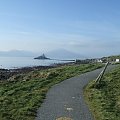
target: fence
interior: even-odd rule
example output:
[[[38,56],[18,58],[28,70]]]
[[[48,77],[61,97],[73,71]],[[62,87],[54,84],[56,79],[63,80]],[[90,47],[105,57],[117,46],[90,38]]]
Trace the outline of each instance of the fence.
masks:
[[[107,67],[109,63],[110,62],[107,62],[104,68],[97,78],[96,81],[96,83],[100,83],[100,82],[102,79]]]

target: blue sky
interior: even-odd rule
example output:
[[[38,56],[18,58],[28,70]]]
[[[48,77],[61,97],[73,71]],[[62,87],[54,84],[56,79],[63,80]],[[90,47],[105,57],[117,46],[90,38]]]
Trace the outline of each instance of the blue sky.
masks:
[[[13,49],[33,51],[36,52],[40,51],[45,52],[61,48],[88,56],[100,56],[116,54],[120,54],[120,9],[120,0],[0,0],[0,51],[13,50]]]

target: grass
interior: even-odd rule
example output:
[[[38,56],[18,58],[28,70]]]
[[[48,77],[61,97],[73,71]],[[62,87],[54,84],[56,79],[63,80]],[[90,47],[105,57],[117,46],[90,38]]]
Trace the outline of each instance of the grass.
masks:
[[[95,81],[93,81],[90,83],[89,83],[87,87],[86,87],[84,92],[86,101],[90,108],[90,109],[92,112],[94,116],[95,120],[120,120],[120,65],[119,67],[112,71],[106,74],[102,80],[97,86],[98,87],[93,87],[95,83]]]
[[[38,71],[33,71],[29,73],[16,75],[12,77],[5,81],[0,82],[0,120],[32,120],[35,118],[37,109],[38,109],[45,98],[47,91],[54,85],[66,79],[74,76],[79,75],[86,72],[99,68],[103,65],[100,64],[87,64],[83,65],[78,65],[64,66],[56,68],[49,69],[47,70]]]

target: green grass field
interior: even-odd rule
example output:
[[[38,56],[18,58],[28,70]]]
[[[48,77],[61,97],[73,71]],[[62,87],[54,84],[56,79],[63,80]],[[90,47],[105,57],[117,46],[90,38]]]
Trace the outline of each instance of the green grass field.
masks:
[[[95,69],[99,68],[103,65],[99,64],[87,64],[83,65],[76,65],[64,66],[56,68],[49,69],[47,70],[38,71],[33,71],[29,73],[25,74],[16,75],[10,78],[9,81],[0,82],[0,120],[32,120],[35,118],[37,109],[38,109],[45,98],[47,92],[51,87],[52,86],[66,79],[74,76],[79,75],[86,72],[91,71]]]
[[[97,86],[98,87],[93,87],[95,83],[95,81],[93,81],[90,83],[88,85],[85,89],[84,92],[86,101],[92,112],[94,116],[95,120],[120,120],[120,66],[118,67],[114,70],[109,73],[106,74],[102,80]]]

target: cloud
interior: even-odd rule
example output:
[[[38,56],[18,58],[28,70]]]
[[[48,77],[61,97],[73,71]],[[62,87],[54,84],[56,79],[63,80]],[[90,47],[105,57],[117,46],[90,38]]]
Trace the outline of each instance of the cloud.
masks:
[[[82,42],[80,41],[75,42],[77,41],[72,41],[67,44],[74,47],[78,47],[83,48],[88,46],[90,44],[85,42],[84,44],[83,40]]]
[[[84,21],[86,20],[82,21],[68,21],[64,23],[64,27],[69,29],[70,31],[71,29],[71,33],[77,33],[75,34],[85,35],[86,37],[90,37],[103,38],[104,40],[104,38],[119,37],[120,39],[120,27],[117,23],[109,21],[107,21],[103,19],[99,21],[86,21],[88,20]]]

